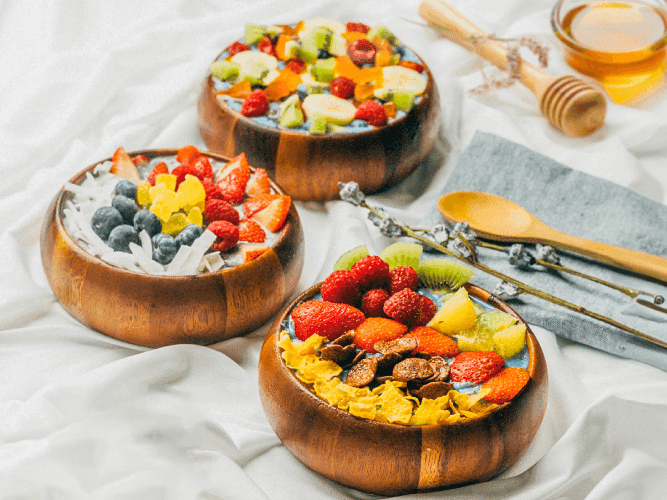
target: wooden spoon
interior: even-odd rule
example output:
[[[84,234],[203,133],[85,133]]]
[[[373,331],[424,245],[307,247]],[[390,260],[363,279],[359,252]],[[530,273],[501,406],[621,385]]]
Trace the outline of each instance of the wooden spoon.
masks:
[[[458,191],[443,195],[438,201],[438,208],[443,217],[450,222],[466,221],[481,238],[507,242],[540,243],[572,251],[625,270],[667,282],[667,259],[655,255],[597,242],[563,233],[548,226],[520,206],[504,198],[495,195],[479,192]]]
[[[520,82],[535,94],[540,104],[540,108],[545,117],[557,128],[566,134],[575,137],[586,136],[598,129],[604,122],[607,105],[603,92],[579,78],[570,75],[560,76],[549,75],[522,59],[519,68]],[[497,41],[488,38],[486,33],[446,3],[439,0],[422,0],[418,11],[421,17],[431,24],[447,30],[442,33],[452,40],[477,54],[503,70],[507,70],[507,56],[505,46]]]

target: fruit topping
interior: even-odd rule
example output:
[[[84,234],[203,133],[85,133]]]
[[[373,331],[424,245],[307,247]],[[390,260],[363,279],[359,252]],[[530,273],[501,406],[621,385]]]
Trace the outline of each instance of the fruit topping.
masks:
[[[201,152],[193,145],[187,145],[180,148],[177,152],[176,159],[178,163],[183,164],[192,164],[196,160],[202,156]],[[167,172],[160,172],[163,173],[169,173]]]
[[[250,218],[254,214],[259,211],[265,208],[273,201],[279,198],[281,196],[277,194],[262,194],[260,195],[256,195],[252,197],[245,201],[243,205],[243,211],[246,218]]]
[[[258,48],[259,50],[268,54],[274,57],[278,57],[277,56],[275,49],[269,37],[265,35],[261,39],[258,43]]]
[[[233,205],[238,205],[243,201],[247,184],[250,178],[251,173],[245,153],[241,153],[221,169],[216,178],[216,184],[220,187],[223,198]]]
[[[153,247],[152,258],[157,262],[165,265],[170,263],[173,259],[178,251],[179,246],[172,236],[164,233],[157,233],[151,240]]]
[[[306,117],[311,118],[320,115],[324,117],[328,123],[342,125],[346,125],[354,119],[357,109],[349,100],[343,99],[330,94],[313,94],[307,96],[304,100],[302,104]]]
[[[136,165],[122,147],[119,147],[115,152],[112,158],[112,163],[110,172],[124,178],[132,181],[139,182],[141,179],[139,172]]]
[[[208,199],[206,202],[204,215],[209,222],[224,220],[238,226],[240,217],[238,212],[228,201],[217,199]]]
[[[367,33],[370,29],[370,27],[362,23],[352,22],[348,22],[346,25],[346,31],[351,32],[355,31],[353,32]]]
[[[383,310],[386,315],[391,318],[410,327],[427,323],[422,321],[421,313],[422,309],[420,295],[408,288],[404,288],[399,291],[391,295],[384,305]]]
[[[478,352],[462,352],[456,356],[451,366],[451,373],[450,377],[453,382],[468,382],[476,384],[483,383],[496,374],[504,367],[504,359],[498,354],[492,351],[480,351]]]
[[[238,243],[239,239],[239,227],[227,221],[220,220],[212,222],[208,225],[208,230],[214,233],[217,237],[216,241],[213,243],[212,248],[219,251],[227,251]]]
[[[251,50],[250,49],[249,45],[246,44],[241,42],[235,41],[237,42],[232,43],[229,48],[229,56],[232,57],[241,52],[247,51]]]
[[[459,346],[455,340],[450,337],[430,328],[422,326],[418,326],[411,329],[403,338],[414,338],[418,340],[418,346],[416,349],[416,353],[428,354],[430,356],[440,356],[450,358],[457,356],[460,352]]]
[[[134,217],[138,209],[135,203],[134,199],[121,195],[116,195],[112,201],[112,207],[118,210],[122,217],[125,224],[133,225]]]
[[[383,105],[373,100],[369,100],[361,104],[356,110],[354,117],[355,118],[367,121],[370,125],[379,126],[386,124],[388,119],[385,111]]]
[[[151,186],[155,186],[156,180],[157,175],[164,174],[169,174],[169,169],[164,162],[160,162],[154,166],[149,175],[147,179]]]
[[[362,312],[351,305],[321,301],[307,301],[295,308],[291,315],[294,323],[296,337],[301,340],[305,340],[315,334],[334,340],[348,331],[356,328],[363,322],[365,318]]]
[[[354,91],[355,85],[354,81],[350,79],[343,76],[338,76],[331,81],[330,86],[330,90],[331,94],[337,97],[344,99],[348,99],[354,97]]]
[[[355,328],[355,337],[354,342],[359,348],[364,350],[369,353],[373,353],[377,352],[374,347],[377,342],[385,342],[397,339],[403,335],[408,331],[408,327],[405,325],[392,319],[376,317],[371,317],[366,319]]]
[[[530,378],[528,371],[524,368],[512,367],[506,367],[494,376],[487,380],[482,386],[482,390],[489,390],[490,392],[485,395],[485,399],[493,403],[500,404],[507,402],[517,395],[526,384]]]
[[[183,245],[192,246],[195,241],[204,233],[200,225],[196,224],[189,224],[184,227],[175,239],[176,243],[179,247]]]
[[[137,193],[137,185],[135,182],[128,180],[122,180],[114,187],[114,194],[121,195],[136,201]]]
[[[252,220],[245,219],[238,222],[239,230],[239,241],[243,241],[253,243],[263,243],[266,239],[266,233],[259,224]]]
[[[109,247],[116,251],[120,252],[131,253],[129,246],[130,243],[140,244],[140,240],[137,231],[133,226],[126,224],[122,224],[113,228],[110,233],[108,239],[108,243]]]
[[[470,268],[461,263],[446,259],[430,259],[419,263],[417,270],[420,282],[424,286],[430,288],[439,293],[447,293],[453,290],[457,290],[474,276],[474,271]]]
[[[354,273],[362,290],[366,290],[372,288],[383,288],[388,286],[389,280],[389,265],[378,256],[370,256],[361,257],[351,268]]]
[[[98,236],[104,240],[107,240],[112,230],[123,223],[123,217],[117,209],[110,206],[105,206],[97,209],[93,215],[91,221],[91,225],[92,229]]]
[[[385,317],[384,310],[383,310],[385,302],[389,299],[390,295],[385,289],[378,288],[376,289],[372,289],[363,294],[361,301],[361,309],[367,317]]]
[[[260,224],[271,232],[277,232],[282,228],[284,224],[291,205],[291,197],[284,195],[280,195],[278,198],[272,201],[264,208],[252,214],[251,218]]]
[[[151,238],[162,231],[162,224],[156,215],[148,209],[141,209],[136,212],[133,220],[133,224],[137,232],[141,233],[144,229]]]
[[[390,271],[389,276],[389,291],[392,295],[406,288],[414,291],[418,284],[418,276],[416,271],[412,267],[406,266],[398,266]]]
[[[347,49],[347,53],[356,65],[361,66],[365,64],[369,64],[374,62],[376,51],[375,45],[370,41],[366,39],[362,39],[351,42]]]
[[[340,257],[334,265],[333,269],[334,271],[343,269],[350,270],[355,263],[362,258],[369,255],[368,249],[366,245],[361,245],[350,250],[345,253]]]
[[[359,283],[354,272],[345,270],[333,271],[324,281],[321,286],[321,291],[322,299],[329,302],[344,303],[356,306],[360,299]]]
[[[258,89],[251,92],[243,102],[241,109],[241,114],[247,117],[252,117],[263,116],[268,112],[269,106],[268,100],[261,89]]]

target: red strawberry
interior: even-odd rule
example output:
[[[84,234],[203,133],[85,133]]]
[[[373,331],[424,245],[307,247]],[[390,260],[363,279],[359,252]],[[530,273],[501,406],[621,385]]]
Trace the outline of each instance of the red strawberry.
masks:
[[[427,354],[431,356],[440,356],[449,358],[457,356],[460,352],[457,342],[452,338],[428,327],[418,326],[411,329],[404,337],[416,337],[419,341],[419,345],[415,352]]]
[[[437,311],[437,305],[430,299],[424,295],[420,295],[421,310],[420,325],[426,325],[433,317]]]
[[[355,330],[355,338],[354,343],[361,349],[363,349],[370,353],[375,353],[374,345],[380,341],[389,341],[394,340],[404,335],[408,328],[404,325],[391,319],[383,318],[374,317],[365,319]]]
[[[281,196],[278,194],[267,194],[263,195],[256,195],[250,198],[244,203],[243,208],[244,213],[247,219],[257,212],[265,208],[273,201],[279,198]]]
[[[367,33],[370,31],[370,27],[362,23],[348,22],[346,25],[346,31],[348,32],[355,31],[363,33]]]
[[[420,324],[421,320],[421,304],[420,295],[407,288],[405,288],[400,291],[392,295],[385,303],[383,309],[385,314],[389,317],[397,321],[405,324],[409,326],[415,326]]]
[[[383,288],[387,286],[389,281],[389,265],[378,256],[364,256],[353,265],[351,270],[355,273],[360,285],[360,289],[379,288]]]
[[[361,309],[367,317],[384,317],[383,307],[385,302],[390,296],[386,289],[371,289],[364,294],[361,301]]]
[[[527,383],[530,378],[528,371],[522,368],[514,367],[508,367],[503,369],[497,374],[489,379],[482,385],[482,389],[491,389],[491,392],[484,397],[489,402],[500,404],[511,400]]]
[[[347,52],[353,62],[359,66],[368,63],[373,63],[376,53],[376,47],[371,41],[364,39],[356,40],[350,43],[347,49]]]
[[[399,266],[390,271],[389,286],[389,293],[392,295],[405,288],[407,288],[413,291],[416,289],[418,282],[418,276],[415,270],[409,266]]]
[[[237,41],[230,45],[229,50],[229,55],[230,57],[240,52],[250,50],[250,48],[247,44]]]
[[[112,160],[112,165],[110,169],[110,172],[121,177],[137,182],[142,181],[136,165],[122,147],[119,147],[114,153]]]
[[[251,92],[242,104],[241,111],[240,111],[243,116],[250,117],[256,117],[265,115],[268,112],[269,104],[268,100],[261,89],[258,89]]]
[[[154,166],[147,178],[151,186],[155,186],[156,179],[157,175],[164,174],[168,174],[169,170],[165,162],[160,162]]]
[[[266,239],[266,233],[259,224],[252,220],[245,219],[238,222],[239,230],[239,240],[242,241],[254,243],[263,243]]]
[[[148,164],[150,160],[147,156],[141,155],[137,155],[139,156],[132,157],[132,161],[139,167],[142,167]]]
[[[365,319],[364,314],[359,310],[351,305],[335,303],[324,301],[307,301],[295,308],[291,314],[295,327],[295,334],[298,339],[305,340],[315,333],[331,340],[334,340],[341,335],[358,327]]]
[[[222,191],[219,186],[210,180],[205,179],[202,183],[206,193],[206,199],[223,199]]]
[[[380,126],[386,124],[388,119],[383,105],[373,100],[369,100],[361,104],[357,109],[355,114],[355,118],[367,121],[371,126]]]
[[[242,203],[245,193],[246,186],[251,174],[248,162],[244,152],[231,160],[219,171],[216,179],[216,183],[220,188],[224,199],[235,205]]]
[[[246,187],[246,193],[250,196],[261,194],[267,194],[271,193],[271,188],[268,175],[265,169],[260,168],[256,168],[254,173],[250,179]]]
[[[205,208],[204,215],[209,223],[222,220],[229,222],[238,226],[240,217],[238,212],[228,201],[217,199],[211,198],[213,199],[207,199],[205,203]]]
[[[326,301],[338,303],[344,303],[356,306],[360,298],[360,293],[358,283],[355,275],[352,271],[346,270],[339,270],[331,273],[324,281],[321,286],[321,291],[322,299]]]
[[[185,179],[186,175],[195,175],[193,168],[188,164],[181,164],[173,169],[171,173],[177,177],[176,182],[176,190],[178,187]]]
[[[201,180],[199,181],[209,180],[214,181],[214,173],[208,157],[202,155],[197,158],[192,162],[190,162],[195,176]]]
[[[244,263],[251,261],[255,259],[267,251],[269,247],[263,247],[261,248],[248,248],[243,250],[244,256]]]
[[[298,59],[292,59],[287,63],[286,68],[293,72],[297,74],[299,74],[303,73],[306,69],[306,63]]]
[[[226,251],[233,247],[238,243],[239,235],[239,228],[235,225],[227,221],[220,220],[212,222],[208,225],[207,229],[213,232],[218,237],[212,246],[213,249],[219,251]]]
[[[504,365],[504,360],[498,353],[491,351],[466,351],[457,355],[451,365],[450,378],[452,382],[471,382],[477,384],[484,382],[501,370]]]
[[[257,48],[261,51],[266,53],[274,57],[277,57],[274,47],[269,36],[264,35],[258,43]]]
[[[181,164],[193,164],[194,160],[201,156],[201,152],[194,146],[188,145],[179,149],[176,156],[177,161]]]
[[[284,195],[270,202],[270,203],[267,207],[253,214],[251,218],[258,222],[267,229],[272,232],[277,232],[282,228],[284,224],[291,205],[291,197]]]
[[[355,85],[354,81],[346,77],[342,76],[338,76],[330,82],[330,91],[332,95],[345,99],[352,98],[354,95]]]

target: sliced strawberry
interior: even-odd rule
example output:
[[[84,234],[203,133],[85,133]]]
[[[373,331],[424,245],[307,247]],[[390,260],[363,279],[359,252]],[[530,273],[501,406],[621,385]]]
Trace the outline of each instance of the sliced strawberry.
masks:
[[[134,157],[132,157],[132,161],[138,166],[136,167],[142,167],[148,164],[150,160],[147,156],[142,155],[138,155]]]
[[[291,205],[291,198],[286,195],[281,195],[279,198],[273,201],[265,208],[253,214],[252,218],[270,231],[275,232],[279,231],[283,226]]]
[[[264,35],[258,43],[257,48],[261,51],[266,53],[274,57],[277,57],[274,47],[269,36]]]
[[[529,372],[523,368],[513,367],[508,367],[503,369],[498,373],[489,379],[482,385],[482,389],[489,389],[492,391],[483,398],[490,402],[500,404],[504,403],[512,399],[527,383],[530,378]]]
[[[173,169],[171,173],[177,177],[176,184],[176,189],[178,189],[178,186],[185,180],[185,176],[189,174],[194,176],[195,174],[194,170],[191,165],[187,164],[181,164]]]
[[[197,148],[191,145],[188,145],[183,147],[178,150],[176,158],[179,163],[184,164],[192,164],[201,154]]]
[[[255,259],[267,251],[269,247],[263,247],[261,248],[249,248],[243,250],[244,258],[244,263],[251,261]]]
[[[224,199],[235,205],[242,203],[245,193],[246,186],[250,177],[251,173],[245,153],[242,153],[231,160],[221,169],[216,178],[216,182],[220,188]]]
[[[238,223],[239,229],[239,240],[252,243],[263,243],[266,239],[266,233],[258,223],[250,219],[243,219]]]
[[[155,186],[155,182],[157,175],[164,174],[168,174],[169,170],[165,162],[161,162],[154,166],[147,178],[151,186]]]
[[[142,181],[137,167],[130,157],[125,151],[123,147],[119,147],[115,152],[112,158],[112,164],[110,172],[121,177],[137,182]]]
[[[377,342],[383,341],[385,342],[394,340],[405,334],[408,329],[405,325],[391,319],[376,317],[372,317],[364,320],[356,329],[354,343],[361,349],[363,349],[370,353],[375,353],[376,351],[374,347]]]
[[[271,188],[268,175],[265,169],[260,168],[256,168],[254,173],[250,179],[246,187],[246,193],[250,196],[261,194],[268,194],[271,192]]]
[[[493,351],[466,351],[457,355],[451,365],[450,378],[452,382],[470,382],[476,384],[484,382],[500,371],[504,365],[504,359],[498,354]]]
[[[259,211],[265,208],[273,201],[280,198],[280,194],[263,194],[261,195],[256,195],[246,201],[243,206],[243,210],[246,218],[250,218],[254,214]]]
[[[208,180],[214,181],[214,173],[208,157],[201,155],[191,162],[188,162],[192,167],[195,176],[199,178],[201,181]]]
[[[431,356],[440,356],[450,358],[457,356],[460,352],[457,342],[452,338],[428,327],[418,326],[409,331],[404,337],[414,337],[418,339],[419,343],[418,347],[415,352],[427,354]]]

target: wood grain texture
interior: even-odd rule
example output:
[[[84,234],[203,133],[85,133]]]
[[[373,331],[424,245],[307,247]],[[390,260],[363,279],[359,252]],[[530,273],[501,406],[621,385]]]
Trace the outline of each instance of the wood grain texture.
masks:
[[[527,342],[530,380],[524,389],[511,401],[478,418],[447,425],[419,426],[393,425],[355,417],[330,405],[309,391],[283,363],[278,345],[282,322],[287,319],[294,307],[319,291],[319,285],[315,285],[300,296],[277,316],[265,339],[259,362],[259,392],[267,419],[282,442],[300,461],[316,472],[338,483],[363,491],[380,495],[395,495],[439,489],[488,480],[498,475],[517,461],[532,441],[542,421],[547,404],[548,380],[546,363],[541,349],[532,332],[527,328]],[[481,288],[467,284],[468,293],[523,321],[508,305]]]
[[[85,325],[117,339],[148,347],[156,347],[180,343],[209,344],[252,331],[266,322],[278,312],[297,285],[304,264],[304,242],[303,231],[296,207],[292,205],[278,240],[269,250],[253,261],[237,267],[195,276],[153,276],[131,272],[108,264],[85,251],[70,238],[63,225],[62,212],[68,193],[62,189],[53,200],[42,227],[41,238],[42,263],[49,283],[56,297],[71,315]],[[133,152],[130,156],[143,155],[150,157],[176,155],[177,149],[163,149]],[[76,175],[70,182],[79,184],[93,165]],[[204,153],[212,159],[225,162],[227,158],[211,153]],[[272,182],[274,191],[285,194],[280,187]]]
[[[198,121],[200,134],[210,150],[232,157],[244,151],[251,165],[263,168],[295,199],[320,201],[338,198],[338,181],[356,181],[365,193],[375,192],[398,183],[414,170],[434,148],[440,123],[440,104],[435,82],[427,66],[420,60],[428,77],[428,85],[420,102],[405,116],[390,124],[372,130],[354,134],[312,135],[261,125],[233,110],[218,95],[210,75],[204,80],[198,101]]]

